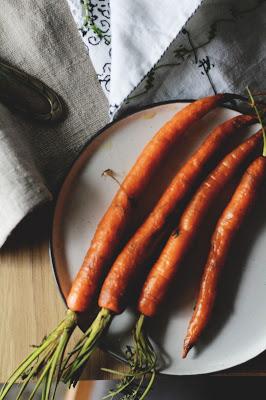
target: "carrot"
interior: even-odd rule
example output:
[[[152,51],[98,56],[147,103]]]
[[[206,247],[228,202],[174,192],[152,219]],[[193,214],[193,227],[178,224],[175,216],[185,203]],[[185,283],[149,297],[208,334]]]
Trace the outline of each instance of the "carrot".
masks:
[[[129,360],[130,369],[114,393],[118,393],[121,388],[129,390],[128,386],[136,379],[144,380],[149,375],[148,383],[141,397],[143,400],[151,388],[155,379],[157,364],[157,359],[156,354],[150,342],[145,329],[145,318],[154,316],[158,310],[160,305],[184,255],[186,254],[200,226],[204,219],[209,208],[222,190],[225,184],[230,181],[248,159],[253,156],[262,141],[261,130],[239,146],[228,155],[222,161],[202,184],[187,207],[183,214],[178,228],[169,239],[161,254],[147,278],[142,291],[138,304],[138,310],[140,315],[133,332],[133,344],[132,355]]]
[[[127,352],[129,365],[130,369],[129,373],[124,374],[124,378],[118,386],[117,391],[111,391],[106,398],[111,397],[122,392],[124,390],[132,390],[132,384],[134,385],[135,379],[139,380],[137,388],[133,386],[132,398],[137,398],[143,400],[150,390],[154,382],[157,363],[157,358],[152,346],[144,330],[144,323],[145,315],[141,314],[134,329],[133,344],[133,349]],[[108,308],[109,304],[104,306],[86,333],[84,338],[79,342],[73,352],[75,359],[68,365],[69,358],[66,361],[66,366],[65,373],[63,377],[65,381],[75,385],[85,364],[93,350],[97,342],[101,337],[113,316],[114,312],[111,308],[114,304],[118,306],[118,312],[121,308],[119,302],[124,298],[125,292],[121,296],[119,288],[125,279],[127,285],[122,287],[126,289],[133,283],[134,274],[128,273],[124,275],[117,275],[115,279],[111,279],[111,290],[118,294],[119,298],[118,302],[110,296],[109,285],[107,298],[103,297],[103,303],[111,300],[110,306],[111,310]],[[233,171],[228,170],[225,174],[228,180],[232,177],[239,168],[252,154],[259,142],[261,137],[261,133],[257,133],[254,137],[248,140],[248,145],[243,147],[237,154],[239,157],[239,161],[236,159],[232,164],[237,164],[238,168],[233,168]],[[139,394],[142,384],[147,376],[150,376],[147,385],[140,395]],[[123,267],[123,263],[120,264],[120,271]],[[127,269],[127,264],[124,264],[124,268]],[[104,284],[102,289],[104,291]]]
[[[89,350],[97,343],[92,339],[96,332],[99,339],[105,330],[104,325],[108,326],[113,313],[120,313],[128,300],[128,291],[134,280],[143,261],[152,253],[154,246],[162,236],[161,234],[166,228],[166,221],[172,219],[185,197],[191,190],[197,181],[206,172],[207,166],[210,170],[211,161],[219,159],[223,154],[226,141],[234,135],[242,128],[246,125],[250,124],[256,120],[253,116],[241,115],[231,119],[216,127],[194,154],[177,173],[168,187],[146,220],[129,241],[124,248],[115,261],[104,282],[101,290],[98,302],[101,309],[97,317],[83,339],[79,342],[76,359],[69,369],[67,368],[64,377],[65,381],[75,382],[88,358]],[[258,133],[255,139],[249,141],[244,158],[260,140],[260,136]]]
[[[218,281],[225,263],[234,238],[239,230],[246,216],[254,205],[260,188],[262,183],[266,177],[266,157],[260,156],[249,166],[231,199],[218,221],[211,242],[211,248],[201,281],[200,289],[195,309],[189,325],[183,348],[183,358],[185,358],[190,349],[195,345],[207,324],[210,318],[217,293]]]
[[[145,221],[139,228],[128,242],[119,255],[112,266],[103,284],[98,301],[100,307],[109,309],[115,313],[119,313],[123,310],[125,299],[128,294],[128,287],[130,281],[134,282],[137,271],[149,257],[154,247],[160,240],[163,231],[169,231],[169,226],[185,198],[192,190],[203,175],[210,170],[211,162],[215,158],[217,162],[224,155],[225,149],[224,145],[233,134],[239,133],[239,130],[245,126],[254,122],[255,118],[248,115],[239,115],[223,123],[215,128],[200,147],[178,172],[154,208]],[[119,285],[115,284],[119,281]]]
[[[173,231],[158,259],[152,268],[144,284],[138,303],[138,310],[143,314],[150,317],[155,315],[167,292],[169,286],[175,275],[177,270],[188,251],[211,205],[224,187],[229,181],[239,170],[242,165],[252,154],[256,150],[258,151],[262,139],[261,130],[240,145],[225,157],[222,161],[201,185],[182,215],[178,228]]]
[[[160,167],[167,158],[171,149],[186,132],[188,128],[218,105],[234,97],[234,95],[226,94],[220,94],[204,98],[188,105],[174,115],[174,117],[163,126],[146,146],[123,182],[120,189],[115,196],[111,204],[99,224],[97,228],[88,251],[85,257],[82,265],[73,283],[67,299],[68,308],[76,312],[84,312],[89,308],[93,301],[98,290],[107,268],[116,256],[132,216],[134,207],[139,197]]]
[[[255,113],[262,128],[263,146],[262,156],[255,160],[248,168],[228,205],[222,214],[216,226],[212,239],[212,245],[204,271],[201,283],[200,290],[195,309],[189,325],[183,348],[183,358],[185,358],[189,351],[197,341],[208,322],[211,314],[216,295],[219,276],[224,265],[230,249],[232,240],[237,233],[246,215],[252,207],[258,193],[261,181],[265,178],[266,150],[266,135],[265,128],[263,124],[263,114],[256,104],[251,92],[247,86],[247,90],[250,102],[250,106],[254,109]]]
[[[80,270],[73,284],[67,299],[68,308],[65,318],[21,364],[11,376],[0,392],[0,400],[4,399],[15,382],[23,376],[24,381],[18,397],[19,399],[31,379],[39,375],[35,388],[33,390],[33,394],[42,383],[43,385],[43,399],[47,400],[53,395],[52,390],[53,378],[57,376],[55,390],[62,372],[62,362],[66,347],[78,321],[78,313],[87,310],[92,303],[107,269],[116,255],[134,215],[133,210],[137,201],[153,177],[167,158],[172,148],[186,132],[188,128],[213,109],[224,102],[233,99],[237,96],[230,94],[220,94],[195,101],[176,113],[174,117],[161,128],[149,143],[148,143],[125,179],[107,211],[97,227],[95,234]],[[95,323],[98,330],[105,329],[111,317],[103,311]]]

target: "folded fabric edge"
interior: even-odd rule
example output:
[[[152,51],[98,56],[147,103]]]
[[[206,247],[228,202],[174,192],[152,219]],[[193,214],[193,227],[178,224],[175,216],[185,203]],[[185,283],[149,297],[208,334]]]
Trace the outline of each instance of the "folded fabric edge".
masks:
[[[13,231],[26,216],[40,206],[52,200],[52,195],[45,185],[38,183],[36,185],[36,190],[31,197],[31,202],[25,202],[18,207],[15,211],[13,208],[13,213],[8,213],[8,212],[1,216],[2,220],[0,234],[0,249],[4,245],[6,241]]]
[[[110,104],[110,118],[112,122],[117,116],[118,118],[120,109],[123,108],[124,104],[127,100],[134,92],[138,87],[145,79],[155,65],[157,65],[164,56],[168,49],[176,39],[177,37],[184,28],[188,22],[196,13],[204,1],[205,0],[201,0],[197,7],[196,8],[192,13],[185,23],[181,28],[177,29],[177,31],[174,35],[173,39],[170,41],[156,61],[153,63],[147,64],[146,70],[144,73],[143,77],[137,82],[123,99],[120,103],[119,105],[115,104]]]

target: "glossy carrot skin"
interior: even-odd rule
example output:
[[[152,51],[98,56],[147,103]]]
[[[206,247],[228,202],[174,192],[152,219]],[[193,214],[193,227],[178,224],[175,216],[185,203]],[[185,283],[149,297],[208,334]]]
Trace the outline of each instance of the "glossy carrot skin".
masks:
[[[224,187],[235,175],[249,158],[256,155],[259,151],[262,141],[262,137],[261,130],[241,144],[224,158],[201,185],[182,215],[178,227],[172,234],[168,240],[158,259],[152,268],[144,284],[138,303],[138,308],[139,312],[147,316],[151,317],[155,315],[164,299],[180,265],[188,251],[206,216],[209,209]]]
[[[119,250],[120,244],[133,217],[134,206],[138,199],[162,164],[167,158],[171,150],[182,136],[186,133],[187,129],[218,105],[235,97],[229,94],[217,94],[219,95],[204,98],[190,104],[175,114],[173,118],[160,129],[146,146],[123,182],[120,189],[115,196],[111,204],[99,224],[97,228],[88,251],[85,257],[82,265],[73,283],[67,301],[68,308],[76,312],[82,312],[88,309],[94,300],[99,288],[108,268]]]
[[[218,221],[211,242],[211,248],[201,281],[200,290],[197,301],[196,307],[193,314],[184,343],[184,348],[183,357],[185,357],[190,349],[195,345],[208,322],[210,318],[217,293],[217,287],[220,275],[225,263],[234,238],[241,226],[246,216],[254,205],[260,189],[265,182],[266,176],[266,157],[261,156],[254,161],[247,169],[241,181],[227,206]]]
[[[150,256],[155,247],[160,241],[163,231],[170,233],[171,229],[169,221],[173,220],[176,213],[184,200],[194,187],[208,168],[210,169],[211,161],[221,159],[225,152],[226,148],[225,144],[234,135],[239,135],[239,130],[255,121],[254,117],[246,115],[240,115],[229,120],[223,123],[214,129],[199,148],[177,173],[168,187],[152,211],[144,222],[135,233],[125,246],[113,264],[104,282],[101,290],[98,303],[100,307],[108,309],[116,313],[120,313],[126,305],[126,300],[128,293],[129,286],[133,284],[137,274],[144,261]]]

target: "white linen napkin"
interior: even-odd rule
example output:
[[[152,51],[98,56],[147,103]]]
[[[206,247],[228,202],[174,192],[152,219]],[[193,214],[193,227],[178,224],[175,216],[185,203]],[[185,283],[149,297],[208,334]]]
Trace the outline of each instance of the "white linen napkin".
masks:
[[[99,80],[106,95],[109,100],[111,114],[118,108],[126,97],[134,90],[144,77],[158,61],[202,1],[203,0],[163,0],[156,2],[149,0],[117,0],[109,2],[109,0],[93,0],[89,1],[67,0],[84,42],[87,46]],[[82,16],[89,15],[88,25],[82,28]]]

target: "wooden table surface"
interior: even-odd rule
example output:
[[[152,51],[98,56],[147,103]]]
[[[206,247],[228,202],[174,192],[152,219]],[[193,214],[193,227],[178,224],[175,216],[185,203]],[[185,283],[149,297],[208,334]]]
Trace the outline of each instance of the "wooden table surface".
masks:
[[[51,219],[51,210],[46,207],[26,219],[15,231],[0,252],[0,273],[1,313],[0,336],[0,382],[4,382],[15,368],[30,351],[30,346],[39,343],[45,335],[55,327],[64,316],[66,308],[58,291],[51,268],[48,250],[49,223]],[[110,377],[105,373],[101,372],[100,367],[115,368],[122,367],[102,351],[96,351],[84,375],[84,379],[104,379]],[[78,337],[76,333],[74,340]]]
[[[28,354],[31,345],[39,343],[44,336],[54,328],[63,317],[65,312],[65,307],[59,293],[51,270],[48,249],[49,224],[51,220],[51,208],[45,207],[27,218],[12,235],[0,253],[0,282],[1,304],[0,345],[0,382],[4,382],[20,361]],[[100,367],[115,368],[122,368],[119,364],[102,351],[96,351],[92,358],[84,375],[84,379],[100,379],[111,378],[105,373],[101,372]],[[266,375],[266,355],[265,353],[255,359],[238,367],[225,372],[228,375]]]

